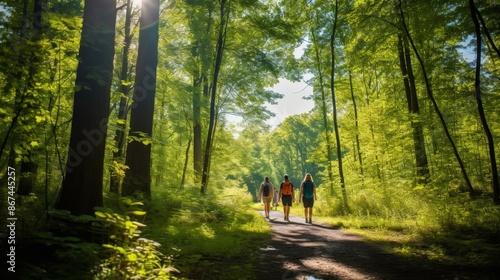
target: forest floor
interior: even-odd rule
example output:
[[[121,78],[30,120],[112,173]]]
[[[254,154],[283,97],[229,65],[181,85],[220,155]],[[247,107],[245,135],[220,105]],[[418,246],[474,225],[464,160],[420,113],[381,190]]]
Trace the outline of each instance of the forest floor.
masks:
[[[261,255],[257,272],[258,279],[346,279],[350,280],[373,279],[451,279],[455,280],[474,279],[498,279],[499,269],[468,267],[448,265],[436,261],[408,259],[385,250],[383,245],[365,241],[356,235],[313,220],[313,224],[306,224],[303,217],[290,215],[290,222],[284,221],[282,211],[272,211],[270,222],[272,233],[270,241],[260,249]]]

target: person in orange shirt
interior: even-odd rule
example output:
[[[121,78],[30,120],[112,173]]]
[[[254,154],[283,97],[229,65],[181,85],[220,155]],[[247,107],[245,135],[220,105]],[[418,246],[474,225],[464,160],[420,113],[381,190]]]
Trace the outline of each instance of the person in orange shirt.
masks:
[[[284,176],[284,181],[281,183],[278,198],[278,204],[281,200],[283,204],[284,218],[285,221],[289,221],[290,206],[291,207],[293,202],[295,202],[294,188],[292,182],[289,181],[289,177],[286,173]]]

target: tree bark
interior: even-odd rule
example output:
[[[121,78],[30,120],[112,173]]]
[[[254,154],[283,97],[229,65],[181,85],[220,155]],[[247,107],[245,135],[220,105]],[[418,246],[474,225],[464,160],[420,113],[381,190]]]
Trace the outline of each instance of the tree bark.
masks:
[[[470,196],[475,198],[475,193],[473,189],[462,160],[458,152],[458,150],[452,138],[445,121],[443,116],[440,111],[436,101],[434,98],[433,94],[423,61],[413,42],[412,38],[408,30],[407,26],[405,22],[404,15],[400,0],[399,3],[399,8],[402,24],[406,35],[419,62],[423,75],[426,86],[427,93],[428,97],[433,105],[433,107],[440,120],[444,130],[445,134],[451,145],[455,156],[459,165],[464,179],[467,187],[468,187]]]
[[[359,136],[359,124],[357,106],[356,100],[353,87],[352,78],[351,72],[349,70],[349,82],[351,95],[351,99],[353,103],[354,114],[356,131],[355,140],[356,144],[356,148],[358,152],[358,159],[360,166],[360,174],[363,179],[364,175],[363,162],[363,155],[361,151],[361,146]]]
[[[193,68],[194,68],[192,76],[193,76],[193,157],[194,179],[196,184],[201,183],[201,177],[203,166],[202,141],[201,109],[202,85],[203,77],[200,73],[199,65],[194,65]],[[194,42],[192,48],[192,56],[196,62],[199,55],[199,42]]]
[[[154,105],[156,85],[156,75],[158,60],[158,38],[159,16],[160,4],[159,0],[142,0],[140,23],[139,44],[136,73],[134,88],[133,104],[131,106],[130,131],[129,135],[133,137],[132,141],[128,145],[126,155],[126,164],[129,168],[126,172],[122,188],[122,196],[129,196],[138,192],[145,196],[146,199],[151,199],[151,151],[154,110]]]
[[[475,30],[476,36],[476,60],[475,83],[475,96],[482,125],[488,141],[489,153],[492,176],[493,200],[495,204],[500,205],[500,190],[498,173],[496,160],[494,139],[490,129],[487,122],[482,101],[480,85],[481,85],[480,79],[481,73],[481,32],[479,23],[477,15],[478,11],[473,0],[469,0],[469,4],[471,12],[472,19],[474,23]]]
[[[30,102],[26,103],[24,111],[36,111],[40,105],[39,99],[34,96],[36,90],[35,83],[36,83],[35,78],[41,59],[35,46],[37,46],[42,36],[42,0],[37,0],[34,2],[33,15],[33,22],[31,28],[33,35],[29,40],[35,44],[31,48],[28,60],[28,75],[22,95],[27,96]],[[20,142],[24,151],[22,156],[20,170],[20,176],[18,192],[19,195],[28,195],[33,191],[37,170],[37,164],[33,159],[35,147],[31,147],[30,143],[34,137],[34,132],[32,128],[21,132],[20,138]],[[21,129],[23,129],[22,121],[21,123],[20,121]],[[18,77],[22,79],[22,74]]]
[[[333,27],[332,32],[330,39],[331,63],[331,73],[330,78],[331,94],[333,110],[333,122],[336,140],[337,146],[338,165],[340,181],[340,186],[342,194],[344,208],[348,211],[349,209],[346,191],[345,184],[343,169],[343,165],[341,144],[339,131],[338,126],[338,122],[336,102],[335,87],[335,47],[336,31],[338,19],[338,1],[335,1],[335,15]]]
[[[118,112],[118,118],[117,127],[115,134],[115,145],[116,151],[113,152],[113,160],[117,162],[122,162],[125,145],[125,138],[126,124],[128,112],[128,96],[130,89],[129,85],[123,82],[128,81],[129,75],[128,71],[129,65],[129,55],[132,38],[131,31],[131,22],[132,0],[127,0],[126,6],[125,25],[125,35],[123,48],[122,65],[120,75],[121,84],[120,89],[121,94]],[[117,194],[120,192],[121,178],[117,175],[116,175],[112,167],[110,181],[110,191]]]
[[[324,89],[323,76],[323,69],[321,68],[320,57],[318,42],[315,35],[314,30],[311,30],[311,36],[313,40],[314,47],[315,53],[315,60],[316,66],[318,73],[318,79],[320,84],[321,100],[321,107],[323,120],[323,124],[325,133],[326,149],[326,157],[328,173],[329,186],[329,190],[332,194],[334,191],[334,182],[333,173],[332,156],[332,152],[330,134],[330,129],[328,121],[328,114],[326,100],[326,94]]]
[[[227,0],[220,0],[220,21],[217,44],[216,47],[216,57],[214,69],[214,73],[212,82],[210,104],[210,119],[205,150],[204,162],[203,163],[202,183],[200,193],[205,194],[208,186],[209,176],[209,171],[211,158],[211,154],[213,146],[212,143],[214,139],[215,132],[216,116],[217,116],[215,108],[217,93],[218,78],[222,62],[222,59],[225,42],[227,23],[227,17],[226,6]]]
[[[68,210],[75,215],[87,214],[93,215],[95,206],[102,206],[103,166],[110,98],[110,89],[112,78],[116,13],[116,0],[86,0],[85,4],[81,40],[79,53],[80,59],[77,71],[69,152],[66,167],[66,173],[56,208]]]
[[[408,41],[405,34],[398,34],[398,54],[401,72],[402,73],[408,108],[408,112],[412,115],[418,116],[420,114],[415,82],[412,66],[411,57],[408,46]],[[413,132],[413,137],[415,161],[417,180],[418,184],[424,184],[428,182],[430,176],[429,173],[428,162],[425,147],[425,143],[422,125],[418,120],[413,120],[412,116],[411,125]]]

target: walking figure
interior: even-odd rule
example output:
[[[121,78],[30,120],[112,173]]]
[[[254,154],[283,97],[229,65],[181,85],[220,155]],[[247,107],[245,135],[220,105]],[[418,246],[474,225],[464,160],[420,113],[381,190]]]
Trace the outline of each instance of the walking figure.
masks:
[[[279,204],[280,200],[281,200],[283,204],[284,218],[285,221],[289,221],[290,206],[291,207],[293,202],[295,202],[295,198],[293,186],[292,182],[289,181],[289,177],[286,173],[284,176],[284,181],[281,183],[280,188],[278,202]]]
[[[267,175],[262,183],[261,183],[258,196],[259,202],[262,198],[262,201],[264,205],[265,218],[269,219],[270,217],[270,205],[273,199],[274,195],[274,186],[270,183],[270,179]]]
[[[313,181],[311,174],[307,173],[302,183],[301,184],[299,196],[299,204],[302,200],[304,206],[305,222],[306,223],[312,224],[312,217],[314,202],[317,198],[316,191],[316,187]]]
[[[273,197],[272,208],[274,208],[274,210],[277,210],[279,203],[278,204],[279,198],[279,194],[277,190],[276,191],[276,187],[274,187],[274,195]]]

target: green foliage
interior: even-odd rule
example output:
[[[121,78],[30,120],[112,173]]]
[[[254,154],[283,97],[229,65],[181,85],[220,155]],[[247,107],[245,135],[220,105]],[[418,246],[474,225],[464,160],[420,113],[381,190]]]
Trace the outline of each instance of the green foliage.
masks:
[[[161,251],[165,254],[174,256],[173,265],[179,269],[181,276],[191,278],[199,278],[201,274],[214,279],[254,279],[253,272],[258,261],[258,248],[268,239],[270,230],[269,226],[250,206],[252,202],[251,196],[243,189],[229,186],[219,186],[223,189],[216,191],[210,191],[205,195],[200,197],[198,187],[188,185],[181,190],[177,187],[169,187],[161,190],[157,188],[153,193],[155,194],[151,212],[156,214],[148,216],[148,223],[149,227],[145,229],[145,234],[154,237],[157,241],[162,243]]]
[[[212,271],[211,278],[223,278],[229,275],[251,278],[258,244],[268,238],[269,228],[249,206],[263,177],[269,175],[276,185],[287,172],[297,186],[305,172],[312,172],[319,187],[315,214],[341,227],[369,230],[388,230],[393,234],[405,234],[407,238],[396,251],[406,255],[426,254],[433,259],[464,256],[463,263],[488,263],[487,256],[498,254],[499,208],[491,204],[491,174],[486,143],[473,96],[473,71],[470,64],[472,25],[465,4],[458,1],[403,1],[411,33],[423,57],[438,102],[479,198],[471,201],[466,194],[462,176],[438,121],[427,99],[421,73],[414,63],[420,116],[407,114],[403,77],[398,68],[396,14],[393,6],[381,1],[340,1],[339,33],[335,48],[338,63],[335,81],[342,154],[326,159],[324,130],[320,113],[320,85],[329,88],[329,44],[333,14],[331,1],[240,1],[232,5],[217,102],[218,121],[207,196],[199,197],[192,165],[193,92],[198,90],[201,96],[202,139],[206,138],[208,102],[202,87],[192,85],[202,75],[210,76],[214,53],[217,3],[212,1],[179,1],[167,6],[161,20],[158,77],[153,137],[136,136],[128,139],[153,146],[152,185],[156,186],[145,216],[137,203],[112,197],[98,213],[98,218],[88,216],[76,218],[61,212],[51,212],[51,220],[46,222],[41,213],[57,198],[68,146],[83,1],[46,2],[43,20],[45,31],[36,43],[21,39],[22,2],[5,0],[1,12],[0,59],[0,134],[3,141],[17,109],[24,109],[13,137],[9,138],[0,165],[6,166],[9,150],[17,168],[23,160],[32,160],[39,168],[32,173],[35,184],[32,194],[20,200],[18,237],[28,241],[34,232],[33,242],[41,251],[28,260],[34,278],[68,278],[72,271],[89,280],[93,272],[100,277],[167,274],[171,260],[165,256],[176,255],[174,262],[183,275],[193,276],[202,271]],[[298,80],[309,72],[308,83],[312,88],[316,107],[309,113],[288,118],[271,133],[263,121],[274,113],[265,108],[283,95],[268,88],[282,77]],[[482,88],[486,114],[495,140],[500,136],[500,106],[497,57],[485,48],[483,58]],[[122,93],[120,86],[130,86],[134,76],[137,42],[137,10],[133,16],[134,36],[129,61],[131,71],[125,80],[117,74],[112,87],[111,110],[107,139],[112,139],[118,124],[115,114]],[[428,185],[417,185],[411,122],[419,122],[423,126],[431,179]],[[498,4],[484,0],[479,7],[495,40],[498,36]],[[111,155],[116,149],[109,141],[105,164],[112,176],[122,178],[127,168]],[[347,195],[351,209],[347,211],[341,203],[336,158],[343,156]],[[115,73],[121,68],[124,9],[119,9]],[[18,63],[35,50],[39,64],[28,91],[21,94],[29,75],[29,63]],[[229,125],[230,114],[244,118],[239,127]],[[335,182],[329,181],[327,170],[332,162]],[[304,48],[303,57],[295,58],[295,49]],[[292,207],[295,214],[302,215],[301,207]],[[315,63],[316,49],[319,53],[319,65]],[[352,98],[348,72],[352,75]],[[333,192],[326,191],[330,183],[334,186]],[[357,117],[354,113],[354,100],[357,106]],[[328,122],[333,118],[328,108]],[[88,232],[92,222],[94,232]]]
[[[128,198],[122,198],[120,204],[124,214],[119,214],[108,208],[97,207],[96,215],[99,222],[94,225],[101,232],[106,232],[107,240],[103,245],[106,250],[108,257],[101,261],[94,271],[94,275],[95,279],[140,279],[153,277],[156,279],[169,279],[170,272],[177,271],[169,265],[170,259],[167,258],[158,251],[160,244],[152,240],[140,236],[142,232],[138,229],[146,226],[138,221],[133,221],[131,217],[138,217],[143,216],[147,213],[143,211],[139,206],[144,205],[140,202],[134,202]]]

